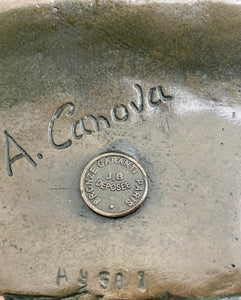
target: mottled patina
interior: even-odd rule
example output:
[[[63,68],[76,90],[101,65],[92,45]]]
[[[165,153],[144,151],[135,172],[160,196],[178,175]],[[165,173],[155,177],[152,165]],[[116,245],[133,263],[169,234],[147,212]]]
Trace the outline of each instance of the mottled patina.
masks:
[[[74,1],[12,1],[0,1],[0,180],[0,295],[11,295],[15,299],[50,299],[54,298],[79,299],[141,299],[217,297],[241,294],[241,243],[240,220],[241,170],[241,6],[237,1]],[[120,218],[107,218],[92,211],[81,198],[80,177],[85,167],[93,158],[108,152],[118,152],[133,158],[146,172],[148,179],[148,192],[142,205],[133,213]]]

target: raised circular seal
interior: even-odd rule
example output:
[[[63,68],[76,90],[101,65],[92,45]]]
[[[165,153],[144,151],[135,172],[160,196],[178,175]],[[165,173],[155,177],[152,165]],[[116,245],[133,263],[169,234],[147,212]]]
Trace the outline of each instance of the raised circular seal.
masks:
[[[121,153],[111,152],[97,156],[88,163],[81,176],[80,183],[80,188],[83,199],[88,206],[90,208],[95,212],[104,216],[111,217],[119,217],[124,216],[136,210],[146,198],[148,187],[147,177],[145,172],[141,165],[131,157]]]

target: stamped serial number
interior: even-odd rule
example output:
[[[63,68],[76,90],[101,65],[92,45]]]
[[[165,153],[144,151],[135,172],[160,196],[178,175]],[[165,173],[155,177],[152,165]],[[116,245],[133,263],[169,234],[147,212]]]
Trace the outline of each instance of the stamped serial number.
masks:
[[[124,290],[127,284],[127,279],[123,273],[124,272],[119,272],[112,274],[107,271],[103,271],[98,273],[99,274],[92,277],[96,282],[92,281],[100,290],[105,291],[109,289],[114,286],[115,291],[120,291]],[[81,269],[79,273],[78,284],[80,287],[78,291],[79,294],[85,293],[84,294],[88,293],[88,287],[89,275],[86,270]],[[57,272],[56,285],[59,287],[64,284],[68,284],[69,280],[65,268],[59,268]],[[137,284],[136,288],[141,292],[146,292],[146,280],[144,271],[138,271],[136,274]]]

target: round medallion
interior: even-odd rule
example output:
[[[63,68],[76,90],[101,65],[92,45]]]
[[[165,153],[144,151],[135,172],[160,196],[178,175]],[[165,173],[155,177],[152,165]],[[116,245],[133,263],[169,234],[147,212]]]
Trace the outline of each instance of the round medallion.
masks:
[[[83,199],[88,206],[90,208],[95,212],[104,216],[111,217],[119,217],[124,216],[136,210],[146,198],[148,187],[147,177],[144,170],[137,161],[127,155],[115,152],[110,152],[97,156],[88,163],[81,176],[80,183],[80,188]]]

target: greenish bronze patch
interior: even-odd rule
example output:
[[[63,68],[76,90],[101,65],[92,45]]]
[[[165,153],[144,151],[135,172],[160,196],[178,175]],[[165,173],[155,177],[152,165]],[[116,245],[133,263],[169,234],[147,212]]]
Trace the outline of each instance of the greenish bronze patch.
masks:
[[[215,98],[210,79],[223,81],[227,79],[240,78],[240,52],[235,50],[240,48],[240,8],[232,5],[228,6],[220,3],[201,3],[195,6],[182,4],[150,5],[141,6],[121,5],[111,3],[90,5],[76,2],[72,3],[58,3],[53,6],[44,6],[13,10],[1,13],[0,22],[0,107],[7,107],[24,102],[34,102],[56,96],[56,94],[65,94],[78,98],[85,97],[86,101],[92,101],[98,90],[103,89],[103,77],[108,81],[114,76],[121,81],[123,77],[143,79],[150,77],[163,79],[168,69],[169,79],[180,84],[187,84],[203,97]],[[182,13],[186,18],[179,18]]]

